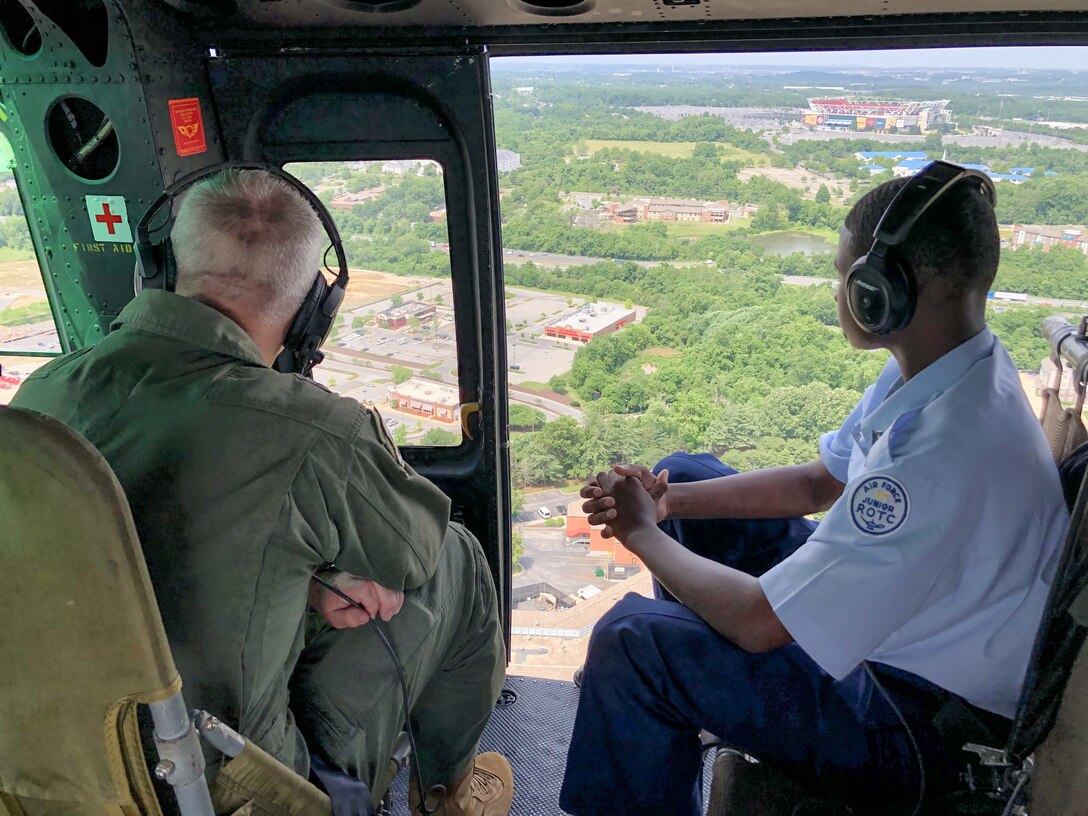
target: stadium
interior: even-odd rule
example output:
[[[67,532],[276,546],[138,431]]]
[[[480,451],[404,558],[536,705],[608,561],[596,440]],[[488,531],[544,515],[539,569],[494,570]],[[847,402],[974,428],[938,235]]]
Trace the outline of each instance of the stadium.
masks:
[[[809,111],[802,116],[804,124],[820,128],[858,131],[891,132],[912,128],[924,133],[938,125],[951,123],[951,112],[946,109],[950,100],[922,101],[855,100],[844,98],[831,98],[809,99]]]

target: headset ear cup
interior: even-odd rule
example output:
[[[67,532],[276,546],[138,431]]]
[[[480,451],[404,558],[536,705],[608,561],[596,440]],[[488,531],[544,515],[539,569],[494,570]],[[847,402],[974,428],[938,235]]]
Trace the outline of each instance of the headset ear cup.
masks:
[[[307,293],[287,332],[284,343],[285,348],[293,352],[306,352],[307,342],[312,342],[315,348],[324,340],[328,327],[324,325],[325,321],[320,308],[327,293],[328,285],[322,273],[317,273],[316,278]]]
[[[917,290],[913,273],[907,265],[893,256],[886,264],[885,275],[888,284],[887,288],[889,304],[888,319],[880,334],[889,334],[906,328],[913,319],[917,301]]]
[[[849,313],[860,328],[871,333],[878,333],[885,322],[887,301],[881,260],[877,255],[870,261],[870,255],[866,254],[857,259],[850,268],[845,284],[845,295]]]
[[[162,287],[167,291],[174,292],[176,288],[177,267],[170,237],[168,236],[157,248],[159,256],[159,267],[162,271]]]
[[[136,258],[134,274],[135,295],[146,289],[166,289],[170,291],[174,290],[175,270],[172,250],[167,239],[165,245],[148,242],[134,244],[134,251]]]
[[[846,281],[846,293],[848,309],[852,317],[863,330],[873,334],[886,335],[905,328],[912,320],[916,303],[916,290],[913,276],[908,267],[893,257],[880,257],[869,254],[861,257],[852,265]]]

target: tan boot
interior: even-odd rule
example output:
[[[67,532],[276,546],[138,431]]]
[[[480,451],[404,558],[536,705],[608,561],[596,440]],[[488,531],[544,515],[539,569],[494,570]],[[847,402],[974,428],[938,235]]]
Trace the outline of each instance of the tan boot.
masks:
[[[513,798],[513,778],[511,766],[505,757],[495,752],[486,752],[475,757],[473,767],[457,782],[450,787],[441,799],[432,796],[427,799],[428,811],[437,816],[509,816]],[[409,803],[412,816],[416,816],[419,796],[414,778],[410,786]]]

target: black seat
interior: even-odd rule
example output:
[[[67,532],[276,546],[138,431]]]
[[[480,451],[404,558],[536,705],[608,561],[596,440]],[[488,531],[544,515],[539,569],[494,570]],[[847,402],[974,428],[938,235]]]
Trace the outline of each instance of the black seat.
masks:
[[[1035,766],[1032,799],[1032,814],[1081,812],[1088,797],[1088,788],[1083,771],[1088,759],[1088,663],[1083,646],[1088,632],[1088,490],[1085,479],[1088,462],[1088,442],[1069,455],[1060,466],[1067,501],[1072,504],[1070,529],[1038,633],[1010,738],[1005,752],[1012,765],[1023,765],[1034,752]]]

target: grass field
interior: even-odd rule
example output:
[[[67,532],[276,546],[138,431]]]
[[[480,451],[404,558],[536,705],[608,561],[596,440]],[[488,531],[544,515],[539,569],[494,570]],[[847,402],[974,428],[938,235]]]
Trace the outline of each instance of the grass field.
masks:
[[[16,249],[8,246],[0,247],[0,263],[15,261],[23,261],[36,260],[33,251]]]
[[[533,391],[549,391],[551,390],[547,383],[532,381],[525,381],[515,384],[520,388],[524,388]]]
[[[805,234],[821,238],[833,245],[837,246],[840,235],[839,231],[827,228],[808,226],[798,226],[789,228],[782,230],[775,230],[758,234],[768,236],[783,234]]]
[[[737,218],[725,224],[697,222],[664,222],[668,236],[672,238],[697,237],[704,237],[725,234],[736,229],[749,226],[751,220]]]
[[[601,140],[581,140],[573,147],[577,155],[591,155],[603,149],[621,149],[654,154],[671,158],[686,158],[691,157],[696,142],[664,142]],[[725,143],[717,143],[723,151],[723,160],[740,161],[751,167],[765,166],[768,162],[767,157]]]

